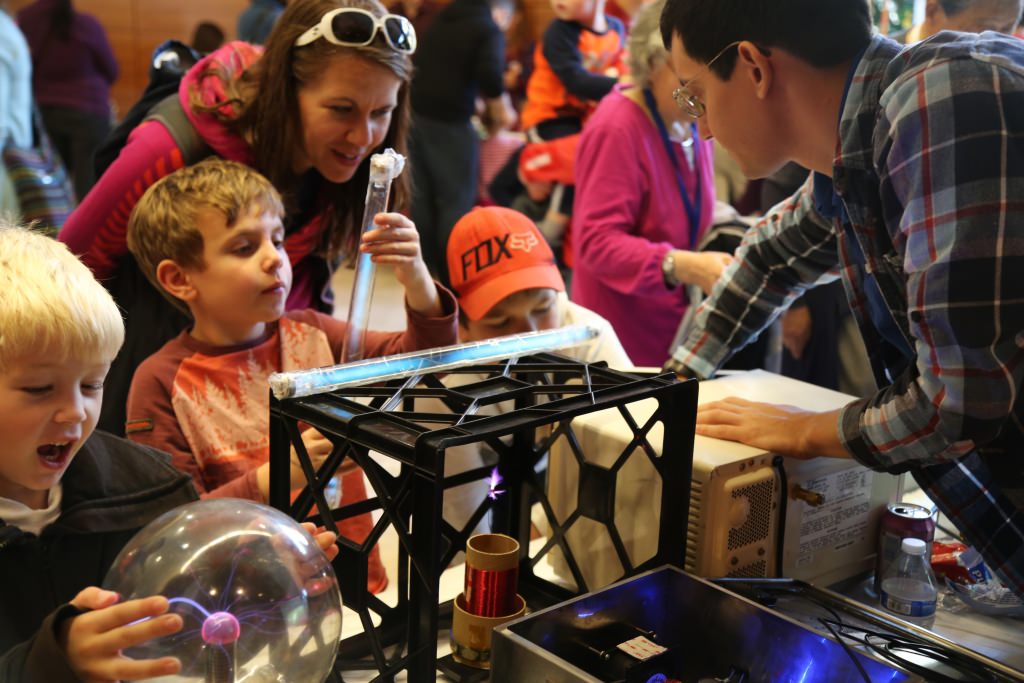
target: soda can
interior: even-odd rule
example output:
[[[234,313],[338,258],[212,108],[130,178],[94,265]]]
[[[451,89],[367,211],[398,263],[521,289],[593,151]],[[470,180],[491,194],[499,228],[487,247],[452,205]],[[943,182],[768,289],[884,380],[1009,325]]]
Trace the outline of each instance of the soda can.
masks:
[[[876,560],[874,586],[877,593],[880,588],[881,578],[885,570],[898,554],[903,538],[913,538],[923,540],[927,545],[926,557],[930,559],[936,523],[929,509],[923,506],[911,503],[899,502],[889,504],[881,519]]]

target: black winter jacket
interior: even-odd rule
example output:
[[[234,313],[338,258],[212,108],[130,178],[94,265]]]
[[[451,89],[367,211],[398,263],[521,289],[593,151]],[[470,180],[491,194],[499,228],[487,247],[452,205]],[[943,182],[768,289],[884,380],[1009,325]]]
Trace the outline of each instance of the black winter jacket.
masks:
[[[55,636],[60,621],[78,613],[68,602],[83,588],[100,584],[120,549],[149,521],[169,510],[197,499],[190,477],[173,468],[167,455],[97,430],[76,455],[62,479],[63,493],[60,517],[37,536],[0,522],[0,681],[7,683],[57,683],[77,681]]]

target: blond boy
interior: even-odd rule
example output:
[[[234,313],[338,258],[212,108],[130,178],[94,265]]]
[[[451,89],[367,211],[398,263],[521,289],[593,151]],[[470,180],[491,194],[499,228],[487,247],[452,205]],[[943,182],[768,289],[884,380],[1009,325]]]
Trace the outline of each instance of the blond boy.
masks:
[[[168,602],[160,596],[117,604],[118,595],[97,588],[116,553],[147,521],[196,497],[188,478],[176,471],[162,454],[94,430],[98,417],[106,371],[124,339],[123,322],[111,297],[64,245],[27,229],[0,225],[0,393],[0,572],[0,681],[59,681],[142,678],[176,673],[180,664],[171,658],[138,662],[121,657],[118,649],[178,631],[182,625],[180,617],[166,614]],[[132,624],[146,617],[155,617],[144,623]]]
[[[109,294],[63,244],[28,230],[0,224],[0,337],[0,528],[0,681],[59,683],[86,680],[136,680],[178,673],[182,664],[176,659],[134,660],[122,656],[121,650],[182,629],[181,617],[167,613],[168,600],[158,596],[119,603],[119,595],[98,588],[111,563],[126,542],[150,520],[197,497],[188,477],[172,467],[164,454],[95,430],[106,373],[125,336],[122,318]],[[331,558],[338,553],[333,533],[320,533],[316,540]]]

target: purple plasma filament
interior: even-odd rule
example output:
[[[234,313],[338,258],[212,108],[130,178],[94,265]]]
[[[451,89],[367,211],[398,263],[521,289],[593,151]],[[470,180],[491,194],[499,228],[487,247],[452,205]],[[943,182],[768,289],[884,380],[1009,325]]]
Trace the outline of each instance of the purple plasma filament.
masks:
[[[240,625],[236,617],[227,612],[222,611],[211,614],[204,620],[201,631],[201,636],[204,642],[211,645],[226,645],[237,641],[240,635]]]

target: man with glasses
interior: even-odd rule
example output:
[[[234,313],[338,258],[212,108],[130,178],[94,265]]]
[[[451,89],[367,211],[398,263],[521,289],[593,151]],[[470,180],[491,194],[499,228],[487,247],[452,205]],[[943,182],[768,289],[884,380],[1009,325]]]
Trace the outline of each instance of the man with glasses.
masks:
[[[865,0],[669,0],[662,18],[662,32],[680,82],[676,100],[697,122],[702,137],[717,137],[751,178],[766,176],[791,159],[814,171],[800,190],[754,226],[697,316],[695,329],[667,364],[682,375],[706,378],[805,290],[840,276],[870,355],[879,392],[834,412],[816,413],[733,398],[703,406],[698,415],[699,434],[740,441],[793,457],[850,457],[873,469],[894,473],[909,471],[1008,587],[1024,597],[1024,342],[1024,206],[1024,44],[1002,35],[944,33],[908,49],[873,33]]]

